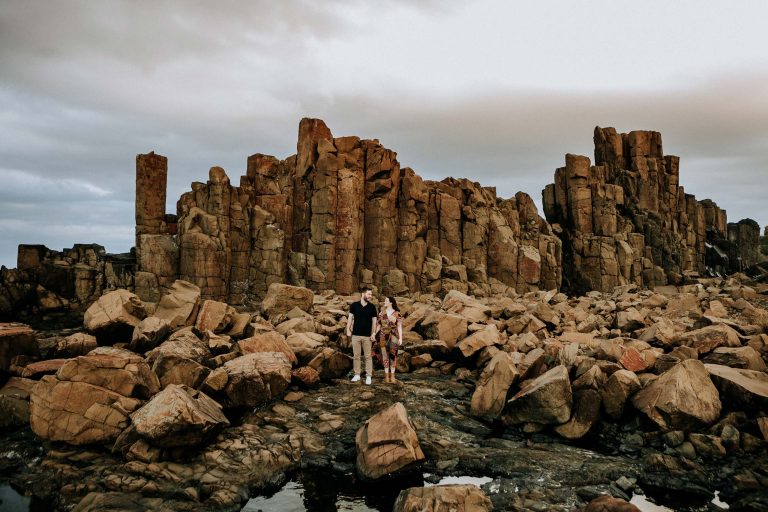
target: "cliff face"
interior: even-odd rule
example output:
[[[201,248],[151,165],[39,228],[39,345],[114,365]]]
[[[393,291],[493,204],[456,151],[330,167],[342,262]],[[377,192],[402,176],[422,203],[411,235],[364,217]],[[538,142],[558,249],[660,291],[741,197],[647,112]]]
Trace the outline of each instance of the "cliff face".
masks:
[[[643,287],[682,283],[687,276],[737,272],[758,262],[759,226],[749,219],[728,225],[725,212],[709,199],[698,201],[679,185],[679,158],[663,154],[661,134],[649,130],[618,134],[614,128],[595,128],[595,165],[586,156],[568,155],[543,193],[546,221],[540,217],[531,198],[521,191],[508,200],[497,197],[494,189],[463,179],[425,180],[398,162],[396,153],[374,140],[334,136],[321,120],[305,119],[300,122],[296,154],[283,160],[258,153],[247,158],[247,171],[235,187],[221,167],[211,167],[207,183],[196,182],[178,201],[176,214],[165,213],[168,159],[153,153],[136,156],[136,250],[134,255],[108,256],[99,245],[79,245],[59,253],[40,246],[20,245],[18,269],[0,269],[0,319],[35,318],[41,313],[80,312],[108,289],[131,288],[145,301],[155,302],[179,277],[200,286],[203,297],[244,305],[262,298],[271,283],[282,282],[349,295],[365,285],[393,294],[420,292],[443,294],[454,289],[480,296],[561,287],[569,292],[610,291],[615,286],[633,283]]]
[[[452,289],[484,295],[511,287],[519,291],[559,288],[561,277],[560,242],[540,216],[531,198],[522,192],[507,201],[497,197],[494,190],[466,180],[425,181],[409,168],[401,168],[394,151],[387,149],[376,140],[363,140],[356,137],[335,137],[321,120],[305,119],[300,124],[296,155],[283,160],[259,153],[248,158],[247,172],[234,187],[222,168],[211,168],[208,183],[195,183],[178,201],[178,236],[163,231],[161,201],[145,197],[165,190],[147,183],[165,183],[166,162],[152,166],[158,155],[140,155],[137,159],[137,295],[151,301],[178,276],[200,286],[204,297],[222,299],[238,305],[263,296],[270,283],[283,282],[347,294],[364,285],[375,286],[387,293],[427,292],[444,293]],[[149,167],[157,175],[154,181],[145,176]]]
[[[726,213],[710,200],[698,201],[679,185],[679,157],[663,154],[661,134],[651,131],[637,131],[621,134],[614,129],[597,127],[594,134],[595,150],[595,166],[586,156],[566,155],[566,166],[556,170],[554,183],[547,186],[543,192],[545,216],[563,240],[563,259],[565,267],[564,287],[572,291],[611,290],[614,286],[632,283],[645,287],[681,283],[686,275],[704,275],[708,267],[719,266],[722,272],[739,270],[735,259],[743,252],[753,252],[751,246],[711,252],[714,262],[707,262],[708,246],[727,237]],[[751,240],[750,226],[745,226],[736,236]],[[744,254],[744,260],[755,258]]]

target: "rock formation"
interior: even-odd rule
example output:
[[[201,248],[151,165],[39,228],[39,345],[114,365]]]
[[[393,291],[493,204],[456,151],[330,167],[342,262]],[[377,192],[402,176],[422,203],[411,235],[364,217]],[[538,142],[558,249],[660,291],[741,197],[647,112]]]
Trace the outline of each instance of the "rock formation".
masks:
[[[223,169],[212,167],[207,183],[196,183],[178,201],[178,235],[173,235],[160,208],[165,196],[166,159],[152,153],[137,156],[137,254],[136,293],[146,300],[155,300],[177,277],[200,286],[202,297],[241,304],[264,297],[271,284],[284,282],[317,290],[332,289],[340,293],[353,293],[362,285],[375,286],[395,294],[423,291],[442,294],[454,289],[481,295],[490,295],[493,286],[524,291],[541,288],[552,289],[560,286],[560,242],[540,217],[531,198],[522,192],[507,201],[496,197],[495,190],[467,180],[446,179],[441,182],[423,181],[411,168],[401,168],[394,151],[387,149],[376,140],[363,140],[356,137],[335,137],[321,120],[305,119],[300,122],[297,154],[284,160],[258,153],[248,158],[246,175],[234,187]]]
[[[636,131],[620,134],[613,128],[596,127],[594,136],[595,148],[595,166],[586,156],[566,155],[566,166],[556,170],[554,182],[543,190],[544,211],[547,219],[563,241],[563,264],[569,271],[564,274],[564,288],[582,293],[589,290],[610,291],[614,286],[632,283],[646,287],[683,282],[684,277],[696,274],[704,275],[708,267],[719,267],[722,272],[738,272],[747,261],[754,263],[757,256],[758,225],[748,220],[726,225],[726,213],[710,200],[698,201],[679,185],[679,157],[663,154],[661,134],[653,131]],[[727,239],[728,249],[711,248],[713,262],[707,262],[708,245]]]

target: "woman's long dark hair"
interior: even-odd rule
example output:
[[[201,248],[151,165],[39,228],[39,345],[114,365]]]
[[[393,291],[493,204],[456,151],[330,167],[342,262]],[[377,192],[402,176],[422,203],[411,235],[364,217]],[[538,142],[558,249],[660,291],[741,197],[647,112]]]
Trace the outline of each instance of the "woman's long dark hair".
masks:
[[[395,311],[400,312],[399,308],[396,302],[394,297],[390,296],[391,297],[387,297],[390,302],[392,306]]]

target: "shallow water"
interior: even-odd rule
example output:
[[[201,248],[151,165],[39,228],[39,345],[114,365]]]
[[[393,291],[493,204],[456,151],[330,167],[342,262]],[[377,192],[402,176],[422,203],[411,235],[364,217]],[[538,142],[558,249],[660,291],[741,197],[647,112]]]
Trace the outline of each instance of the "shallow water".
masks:
[[[347,511],[354,512],[390,512],[400,491],[413,486],[428,486],[447,484],[473,484],[478,486],[491,482],[492,478],[463,476],[453,477],[446,477],[435,483],[424,482],[423,478],[415,477],[374,484],[360,482],[352,475],[315,470],[309,471],[305,470],[297,475],[272,495],[255,497],[249,500],[241,512],[261,512]]]
[[[4,512],[25,512],[30,511],[31,498],[25,497],[16,492],[9,484],[2,484],[0,487],[0,509]]]

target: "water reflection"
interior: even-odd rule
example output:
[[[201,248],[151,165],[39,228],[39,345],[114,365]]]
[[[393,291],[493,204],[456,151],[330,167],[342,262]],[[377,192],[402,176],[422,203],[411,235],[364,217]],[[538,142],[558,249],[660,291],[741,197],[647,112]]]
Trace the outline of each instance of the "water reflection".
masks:
[[[30,509],[31,498],[23,496],[18,493],[8,484],[2,484],[0,487],[0,510],[7,512],[28,512]]]
[[[424,485],[423,477],[419,474],[397,479],[371,483],[360,481],[355,474],[343,473],[326,470],[311,469],[302,471],[278,491],[271,495],[252,498],[242,510],[246,512],[270,511],[279,512],[301,512],[305,511],[332,512],[339,511],[362,512],[390,512],[401,489]]]

